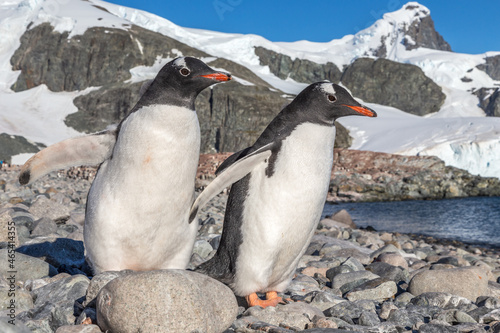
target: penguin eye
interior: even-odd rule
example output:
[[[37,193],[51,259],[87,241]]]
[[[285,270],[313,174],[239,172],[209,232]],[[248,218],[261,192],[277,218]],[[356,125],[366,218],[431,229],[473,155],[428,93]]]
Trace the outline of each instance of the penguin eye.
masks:
[[[184,68],[181,69],[180,72],[183,76],[188,76],[190,73],[189,69],[188,69],[184,67]]]
[[[327,97],[330,102],[335,102],[337,99],[334,95],[328,94]]]

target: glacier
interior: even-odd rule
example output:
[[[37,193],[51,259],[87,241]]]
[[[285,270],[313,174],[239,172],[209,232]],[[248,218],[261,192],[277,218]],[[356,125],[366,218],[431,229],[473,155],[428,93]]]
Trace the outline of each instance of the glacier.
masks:
[[[439,156],[446,164],[467,170],[471,173],[486,177],[495,177],[500,178],[500,154],[497,153],[500,151],[500,139],[493,139],[485,141],[480,141],[453,143],[443,143],[422,151],[417,155],[430,155]]]

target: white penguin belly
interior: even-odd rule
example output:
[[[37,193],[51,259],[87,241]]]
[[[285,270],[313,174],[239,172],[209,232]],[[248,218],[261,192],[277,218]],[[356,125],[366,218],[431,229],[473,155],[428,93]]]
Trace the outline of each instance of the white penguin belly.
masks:
[[[259,291],[283,291],[287,286],[295,270],[299,260],[305,251],[313,235],[322,212],[327,194],[333,161],[333,150],[335,135],[335,128],[309,123],[299,125],[283,142],[274,166],[274,173],[270,178],[265,175],[266,165],[252,171],[247,195],[244,205],[242,228],[243,242],[239,249],[233,288],[237,294],[242,296]]]
[[[170,268],[185,268],[189,260],[197,229],[197,223],[188,224],[188,212],[194,196],[194,183],[199,158],[200,138],[199,123],[195,112],[186,108],[167,106],[144,107],[130,116],[123,122],[111,159],[102,164],[89,193],[84,234],[87,254],[96,271],[125,269],[144,270]]]

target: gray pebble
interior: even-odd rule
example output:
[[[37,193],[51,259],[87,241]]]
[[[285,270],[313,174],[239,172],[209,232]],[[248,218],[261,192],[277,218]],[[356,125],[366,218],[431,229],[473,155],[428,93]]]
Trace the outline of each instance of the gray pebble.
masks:
[[[350,287],[354,288],[356,283],[360,282],[358,285],[370,280],[378,278],[379,276],[371,272],[367,271],[354,271],[352,272],[343,273],[335,276],[332,281],[332,288],[336,289],[341,289],[341,291],[344,286],[348,286],[346,289],[350,290]]]
[[[286,291],[294,295],[304,295],[312,291],[319,291],[319,285],[317,281],[313,278],[307,275],[299,274],[292,280],[288,287]]]
[[[12,320],[11,318],[7,317],[0,317],[0,332],[5,333],[32,333],[32,330],[31,330],[22,323],[17,320],[14,321],[15,325],[10,324],[8,320]]]
[[[394,266],[384,262],[374,262],[367,266],[366,265],[366,270],[370,271],[375,274],[379,276],[393,281],[397,283],[401,281],[408,282],[410,281],[410,276],[408,270],[403,268],[399,266]]]
[[[45,327],[55,327],[74,324],[76,319],[75,314],[75,304],[82,299],[85,294],[90,282],[87,277],[80,275],[65,277],[34,290],[32,293],[35,300],[33,309],[23,312],[18,315],[18,319],[30,328]]]
[[[47,236],[52,234],[56,232],[58,228],[55,222],[51,219],[47,217],[43,217],[35,221],[34,227],[31,233],[31,237]]]
[[[382,301],[394,297],[397,292],[397,286],[394,281],[383,278],[378,278],[366,282],[361,285],[350,291],[346,294],[346,298],[351,301],[362,300],[371,300]]]
[[[350,267],[346,265],[339,265],[341,266],[334,267],[329,269],[326,273],[326,277],[331,281],[333,281],[333,280],[337,275],[345,273],[353,272],[353,269]]]
[[[208,242],[205,240],[196,240],[194,245],[193,252],[193,253],[197,254],[203,259],[207,258],[210,253],[213,249],[209,242]]]

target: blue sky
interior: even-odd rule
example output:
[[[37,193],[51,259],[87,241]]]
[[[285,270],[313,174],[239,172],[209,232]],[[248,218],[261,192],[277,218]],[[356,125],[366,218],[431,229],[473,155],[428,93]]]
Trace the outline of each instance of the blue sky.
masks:
[[[145,10],[165,18],[180,26],[225,32],[246,34],[250,33],[260,35],[272,41],[291,41],[304,40],[324,42],[340,38],[347,34],[353,34],[371,25],[385,13],[400,9],[407,1],[393,0],[313,0],[309,1],[281,0],[175,0],[106,0],[109,2]],[[417,1],[429,8],[437,30],[451,46],[452,50],[456,52],[476,54],[488,51],[500,51],[500,0],[480,0],[476,1],[464,0],[447,1],[441,0]]]

